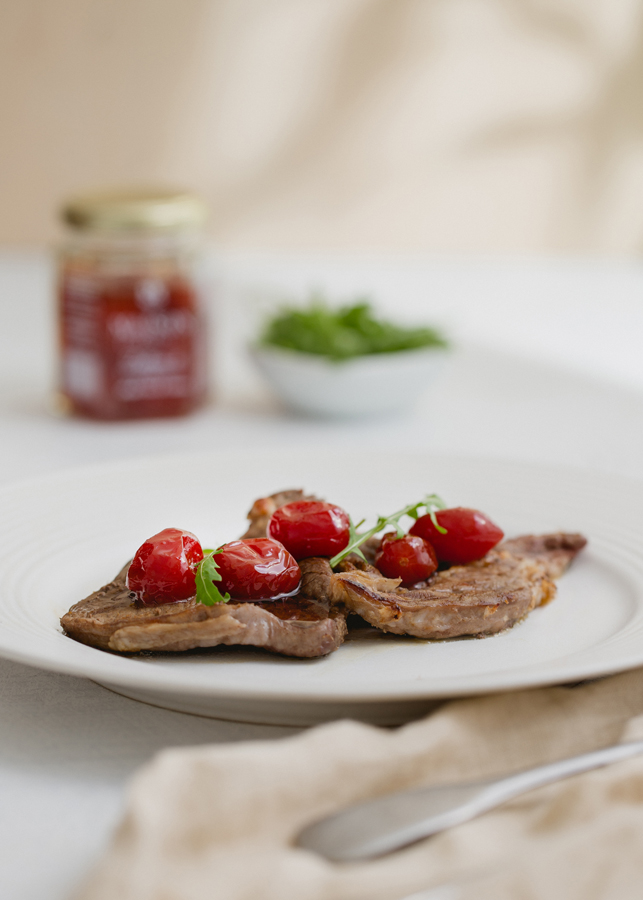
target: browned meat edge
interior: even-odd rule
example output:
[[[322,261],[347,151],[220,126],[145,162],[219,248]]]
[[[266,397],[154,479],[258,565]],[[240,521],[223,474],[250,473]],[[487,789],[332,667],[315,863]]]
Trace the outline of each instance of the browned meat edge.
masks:
[[[398,580],[384,578],[378,570],[354,557],[345,561],[336,574],[331,570],[327,560],[319,558],[302,561],[302,590],[312,597],[329,601],[349,612],[358,614],[370,624],[385,631],[430,639],[440,639],[474,635],[484,636],[508,629],[534,608],[553,599],[556,589],[553,580],[562,574],[587,541],[580,535],[559,533],[539,536],[526,535],[506,542],[488,553],[483,560],[464,566],[456,566],[438,572],[420,589],[402,589]]]
[[[301,596],[262,603],[230,602],[209,607],[196,603],[194,599],[152,607],[137,607],[125,585],[126,566],[113,581],[74,606],[61,619],[62,627],[69,636],[79,641],[99,648],[122,652],[134,652],[142,650],[180,651],[200,647],[211,647],[219,645],[250,645],[288,656],[313,657],[326,655],[340,645],[346,632],[345,616],[340,610],[330,610],[329,604]]]

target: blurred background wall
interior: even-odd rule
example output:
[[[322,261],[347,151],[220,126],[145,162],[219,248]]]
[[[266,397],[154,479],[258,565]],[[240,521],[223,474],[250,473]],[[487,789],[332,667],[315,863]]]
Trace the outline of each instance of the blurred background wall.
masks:
[[[222,244],[247,248],[466,252],[586,252],[637,253],[643,249],[643,0],[0,0],[0,243],[32,243],[50,240],[55,230],[54,209],[64,195],[87,188],[145,182],[183,184],[204,193],[212,208],[211,234]]]

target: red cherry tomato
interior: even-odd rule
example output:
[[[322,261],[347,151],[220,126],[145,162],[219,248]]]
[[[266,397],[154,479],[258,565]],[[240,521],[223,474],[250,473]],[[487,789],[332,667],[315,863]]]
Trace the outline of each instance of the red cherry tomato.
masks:
[[[420,517],[412,527],[410,533],[423,537],[433,545],[439,561],[451,565],[463,565],[480,559],[504,537],[503,531],[481,512],[473,509],[458,507],[439,511],[435,513],[438,523],[447,530],[446,534],[439,533],[433,524],[430,514]]]
[[[430,543],[420,536],[408,534],[398,539],[395,533],[385,534],[375,558],[375,566],[388,578],[402,578],[402,585],[411,585],[426,579],[437,569],[438,563],[435,553]]]
[[[282,544],[269,538],[255,538],[235,541],[225,544],[214,558],[222,578],[222,582],[217,582],[217,587],[223,592],[228,592],[232,598],[246,600],[273,599],[279,596],[290,594],[297,589],[301,578],[301,572],[296,561]]]
[[[126,582],[128,589],[135,593],[139,601],[146,605],[154,605],[187,599],[196,593],[195,578],[195,569],[203,558],[202,548],[198,540],[192,533],[174,528],[167,528],[147,540],[137,551],[128,571]]]
[[[298,560],[309,557],[318,556],[332,557],[345,548],[349,541],[350,531],[348,514],[338,506],[320,501],[297,501],[285,505],[276,510],[270,520],[268,527],[268,536],[281,542],[292,555]]]

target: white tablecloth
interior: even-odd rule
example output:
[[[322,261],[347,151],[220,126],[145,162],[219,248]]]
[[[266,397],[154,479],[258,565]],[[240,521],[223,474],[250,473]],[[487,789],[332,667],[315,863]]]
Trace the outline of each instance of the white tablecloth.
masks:
[[[211,264],[214,371],[218,388],[217,403],[189,420],[107,424],[58,419],[47,411],[53,361],[51,269],[43,253],[5,253],[0,255],[0,484],[84,463],[197,448],[292,445],[414,446],[442,452],[561,462],[643,477],[643,264],[582,260],[467,261],[289,258],[216,254]],[[24,900],[63,900],[98,854],[118,816],[127,776],[157,750],[167,746],[281,736],[292,729],[246,725],[198,718],[153,708],[120,697],[92,683],[0,660],[0,897]],[[335,298],[371,291],[381,308],[412,320],[430,319],[447,327],[457,347],[443,376],[411,415],[392,422],[326,423],[288,417],[266,393],[242,351],[266,304],[319,286]]]

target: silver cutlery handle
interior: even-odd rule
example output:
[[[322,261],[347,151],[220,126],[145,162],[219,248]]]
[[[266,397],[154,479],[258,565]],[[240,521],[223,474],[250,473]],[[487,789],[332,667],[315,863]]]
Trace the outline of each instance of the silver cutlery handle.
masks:
[[[349,808],[305,828],[298,837],[297,844],[336,861],[353,861],[387,853],[446,829],[463,823],[523,793],[559,780],[643,753],[643,740],[609,747],[521,772],[496,780],[435,786],[390,794]]]
[[[489,782],[484,794],[486,801],[480,810],[489,809],[525,792],[555,782],[559,780],[635,756],[643,752],[643,741],[636,741],[608,747],[578,756],[561,760],[532,769],[523,771],[494,782]]]

